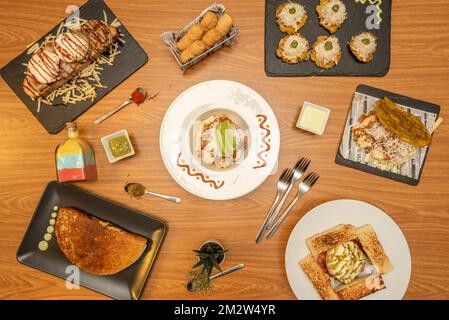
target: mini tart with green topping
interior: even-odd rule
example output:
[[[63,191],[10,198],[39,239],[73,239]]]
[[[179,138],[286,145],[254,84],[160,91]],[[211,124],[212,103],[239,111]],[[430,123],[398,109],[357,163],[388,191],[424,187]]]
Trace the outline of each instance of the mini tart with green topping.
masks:
[[[319,16],[321,25],[332,33],[335,33],[342,25],[347,18],[347,12],[345,4],[340,0],[320,0],[320,2],[316,9]]]
[[[377,38],[371,33],[367,32],[363,32],[355,36],[351,37],[349,45],[351,51],[356,57],[360,61],[366,63],[372,61],[377,48]]]
[[[329,69],[335,67],[339,62],[341,58],[341,50],[338,38],[334,36],[319,36],[314,44],[313,49],[311,54],[311,58],[319,68]]]
[[[278,48],[276,51],[276,55],[283,61],[290,64],[295,64],[304,61],[308,60],[308,52],[310,48],[308,40],[298,33],[293,33],[295,34],[285,36],[280,40]]]
[[[306,12],[303,6],[299,4],[291,2],[284,2],[279,5],[276,10],[276,21],[279,26],[280,30],[285,33],[292,34],[296,33],[300,29],[304,26],[307,21],[308,17]]]

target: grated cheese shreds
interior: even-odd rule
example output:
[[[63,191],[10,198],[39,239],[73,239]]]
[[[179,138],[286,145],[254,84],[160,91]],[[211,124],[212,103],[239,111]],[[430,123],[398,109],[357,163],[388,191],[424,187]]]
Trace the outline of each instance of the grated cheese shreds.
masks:
[[[121,24],[118,20],[117,17],[110,25],[116,28],[117,28],[121,26]]]
[[[65,22],[62,22],[59,27],[57,31],[56,35],[60,35],[63,29],[65,24],[63,23]]]
[[[83,70],[78,77],[67,82],[44,98],[37,99],[38,107],[36,112],[40,112],[43,103],[50,106],[55,105],[55,99],[60,98],[64,104],[74,104],[85,101],[94,101],[97,97],[97,88],[105,89],[109,87],[101,83],[101,72],[104,70],[103,65],[113,66],[114,60],[120,53],[118,43],[113,43],[110,48],[108,56],[102,55],[95,61]],[[30,44],[26,54],[30,55],[34,54],[40,50],[49,42],[55,40],[55,35],[49,34],[40,45],[38,42]],[[58,35],[67,29],[71,29],[78,24],[82,25],[88,21],[75,17],[70,21],[61,23],[57,32]],[[116,18],[111,25],[115,27],[121,26],[121,24]],[[107,24],[107,15],[103,10],[105,21]],[[120,42],[125,43],[125,41],[119,37]]]
[[[104,9],[103,11],[104,21],[108,26],[108,20],[107,15]]]

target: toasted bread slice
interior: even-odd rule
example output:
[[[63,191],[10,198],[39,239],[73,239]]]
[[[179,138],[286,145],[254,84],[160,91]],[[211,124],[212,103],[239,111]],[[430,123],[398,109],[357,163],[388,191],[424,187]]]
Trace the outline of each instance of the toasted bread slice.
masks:
[[[381,276],[374,276],[373,275],[366,277],[362,277],[349,284],[343,286],[337,289],[337,293],[342,300],[358,300],[373,293],[381,290],[386,288],[385,284]]]
[[[327,300],[340,300],[340,298],[332,286],[327,275],[324,272],[316,261],[314,257],[309,255],[299,262],[300,266],[309,279],[312,283],[315,289],[322,299]]]
[[[352,225],[348,224],[342,224],[321,233],[317,234],[310,238],[306,240],[308,246],[311,253],[316,258],[320,253],[325,252],[329,249],[341,243],[344,243],[353,240],[357,239],[357,234],[355,229]]]
[[[361,227],[356,230],[357,236],[362,247],[366,254],[369,258],[373,264],[379,274],[386,274],[392,270],[393,266],[390,261],[377,237],[375,232],[371,225],[366,225]]]
[[[276,9],[276,21],[279,27],[281,32],[289,34],[293,34],[295,33],[305,25],[308,19],[308,17],[306,13],[303,18],[295,23],[295,25],[293,26],[285,24],[280,15],[282,11],[288,3],[289,2],[284,2],[279,5]]]

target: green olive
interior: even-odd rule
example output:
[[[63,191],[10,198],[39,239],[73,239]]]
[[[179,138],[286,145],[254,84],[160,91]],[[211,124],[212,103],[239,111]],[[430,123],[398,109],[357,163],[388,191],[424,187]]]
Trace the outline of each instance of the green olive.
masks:
[[[296,8],[295,7],[291,7],[289,10],[290,15],[291,14],[295,14],[296,12]]]
[[[364,38],[363,40],[362,38],[362,43],[366,45],[369,45],[370,43],[370,39],[366,38]]]
[[[331,41],[326,41],[324,45],[325,50],[329,51],[333,49],[333,45]]]
[[[339,11],[340,6],[337,4],[336,4],[332,6],[332,11],[337,12]]]
[[[297,48],[298,44],[298,41],[296,40],[294,40],[292,41],[290,46],[293,48]]]

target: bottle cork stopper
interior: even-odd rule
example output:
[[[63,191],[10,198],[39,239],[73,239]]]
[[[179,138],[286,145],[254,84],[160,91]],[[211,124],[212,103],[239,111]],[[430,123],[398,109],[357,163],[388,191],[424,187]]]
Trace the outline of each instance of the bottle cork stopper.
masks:
[[[78,127],[76,122],[67,122],[66,124],[66,128],[69,129],[77,129]]]

